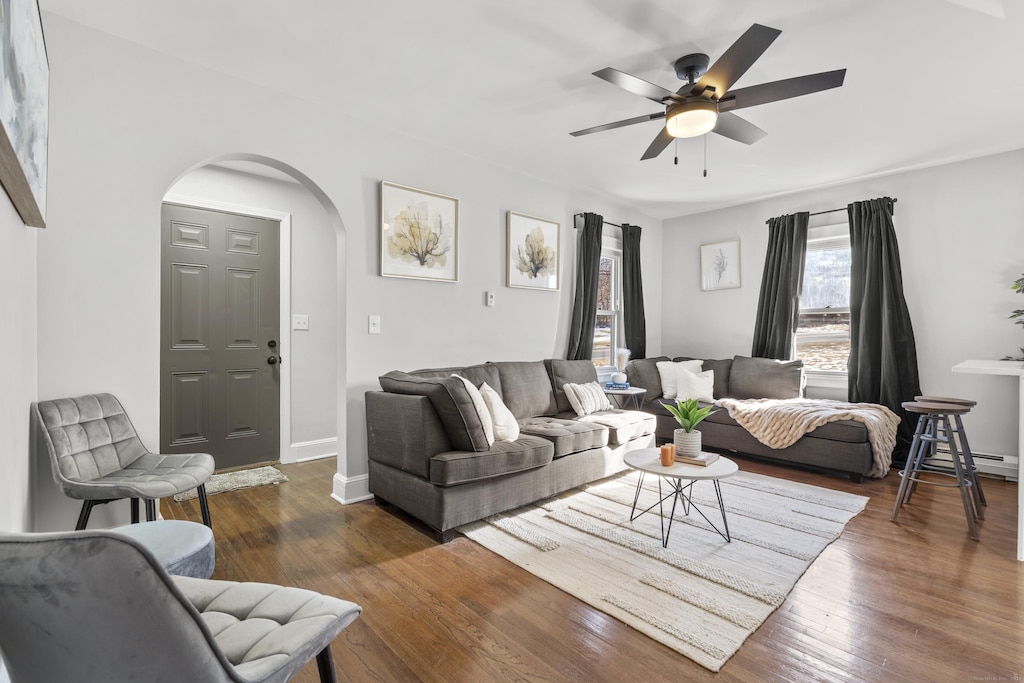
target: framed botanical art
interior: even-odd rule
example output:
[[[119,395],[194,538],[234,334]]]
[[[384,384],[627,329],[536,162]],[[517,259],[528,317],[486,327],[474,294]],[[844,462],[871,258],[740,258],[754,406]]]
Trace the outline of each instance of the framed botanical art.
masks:
[[[382,181],[381,186],[381,276],[458,282],[458,199]]]
[[[47,173],[49,69],[37,0],[4,0],[0,9],[0,181],[25,224],[34,227],[45,227]]]
[[[560,256],[560,223],[536,217],[509,211],[507,215],[507,287],[525,288],[555,291],[559,290]]]
[[[701,289],[704,291],[735,288],[741,287],[740,264],[740,240],[734,240],[710,244],[701,245],[700,249],[701,261]]]

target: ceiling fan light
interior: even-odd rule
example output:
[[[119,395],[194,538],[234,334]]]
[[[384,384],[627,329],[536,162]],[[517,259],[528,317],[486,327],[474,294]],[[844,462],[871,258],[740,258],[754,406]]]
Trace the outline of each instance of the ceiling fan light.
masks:
[[[669,110],[666,119],[666,129],[669,135],[676,138],[684,138],[700,136],[713,130],[717,122],[718,112],[716,104],[708,100],[695,100],[685,102]]]

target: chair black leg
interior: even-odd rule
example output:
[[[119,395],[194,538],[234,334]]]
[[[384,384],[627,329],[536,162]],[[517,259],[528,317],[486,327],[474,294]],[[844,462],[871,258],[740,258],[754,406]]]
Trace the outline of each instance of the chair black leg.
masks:
[[[76,527],[76,531],[85,529],[87,525],[91,512],[92,507],[96,504],[96,501],[90,500],[84,500],[82,506]]]
[[[205,525],[212,529],[212,525],[210,515],[205,484],[197,486],[197,493],[200,505],[202,518]]]
[[[130,523],[135,524],[139,523],[139,499],[133,496],[130,500]]]
[[[156,501],[153,499],[144,499],[146,512],[147,521],[154,521],[157,519],[156,510]]]
[[[336,683],[336,675],[329,643],[317,656],[317,664],[321,683]]]

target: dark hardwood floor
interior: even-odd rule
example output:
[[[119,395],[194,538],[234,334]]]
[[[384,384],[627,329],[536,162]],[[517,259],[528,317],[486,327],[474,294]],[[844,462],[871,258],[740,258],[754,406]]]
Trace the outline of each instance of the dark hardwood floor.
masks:
[[[815,561],[780,608],[756,631],[717,675],[462,537],[439,546],[423,527],[394,508],[378,508],[370,501],[344,506],[331,499],[334,459],[282,466],[290,482],[210,496],[210,505],[217,541],[217,578],[279,583],[310,588],[360,603],[365,611],[332,645],[339,681],[699,681],[1021,681],[1024,674],[1024,563],[1015,562],[1016,484],[984,479],[988,504],[978,543],[969,539],[957,491],[921,486],[897,525],[888,521],[899,479],[896,474],[858,484],[829,476],[737,457],[741,469],[870,496],[868,506]],[[200,520],[196,501],[177,503],[163,502],[164,517]],[[317,682],[315,663],[305,668],[295,681]]]

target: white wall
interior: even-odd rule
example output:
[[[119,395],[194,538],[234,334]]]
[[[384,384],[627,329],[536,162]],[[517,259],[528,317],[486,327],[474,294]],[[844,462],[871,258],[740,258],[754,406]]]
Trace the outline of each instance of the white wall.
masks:
[[[348,429],[341,439],[335,495],[346,499],[365,491],[366,451],[363,393],[378,386],[377,377],[388,370],[510,359],[535,359],[564,354],[571,307],[575,239],[571,215],[587,210],[644,227],[644,265],[651,283],[661,282],[661,222],[586,192],[552,186],[485,161],[383,130],[349,116],[215,74],[48,14],[44,15],[51,69],[50,229],[40,238],[39,329],[39,395],[49,398],[105,390],[120,395],[146,443],[158,443],[159,225],[160,199],[181,173],[227,153],[253,153],[282,161],[305,174],[340,212],[341,283],[319,283],[348,293],[338,301],[346,332],[337,339],[344,379],[338,409]],[[383,179],[460,198],[460,283],[453,284],[378,277],[378,185]],[[504,288],[505,214],[509,209],[557,220],[562,224],[562,290],[556,293]],[[647,287],[649,353],[659,351],[660,287]],[[52,499],[38,528],[66,528],[77,507]],[[368,336],[365,327],[370,313],[382,316],[382,335]],[[97,526],[127,512],[96,510]],[[497,291],[497,307],[484,307],[486,290]]]
[[[203,167],[188,174],[170,189],[169,195],[218,202],[291,214],[290,266],[291,280],[291,313],[309,315],[310,329],[305,331],[281,330],[287,342],[284,367],[290,374],[290,451],[282,454],[282,461],[289,462],[326,447],[330,453],[337,453],[337,368],[338,328],[337,255],[335,231],[323,207],[311,193],[300,184],[214,167]]]
[[[668,354],[721,357],[750,353],[767,237],[766,218],[804,210],[812,212],[847,206],[849,202],[885,196],[896,197],[895,220],[902,262],[904,287],[916,337],[922,390],[927,393],[968,397],[978,400],[980,405],[964,420],[974,451],[1010,456],[1017,453],[1016,382],[1011,379],[953,374],[950,366],[967,359],[997,359],[1017,352],[1024,343],[1024,331],[1007,319],[1011,311],[1024,306],[1024,298],[1012,292],[1008,286],[1024,272],[1024,150],[771,199],[742,206],[665,221],[663,238],[666,285],[672,272],[672,284],[682,288],[681,295],[663,300],[663,347]],[[737,238],[741,240],[742,288],[701,293],[699,285],[699,244]],[[845,217],[844,213],[813,217],[811,225],[825,224]]]
[[[0,192],[0,317],[5,361],[0,390],[0,468],[3,472],[0,482],[0,531],[19,532],[31,529],[31,480],[33,467],[30,455],[29,406],[36,398],[36,314],[37,236],[41,231],[24,225],[6,194]],[[45,477],[50,477],[48,462],[43,461]]]

